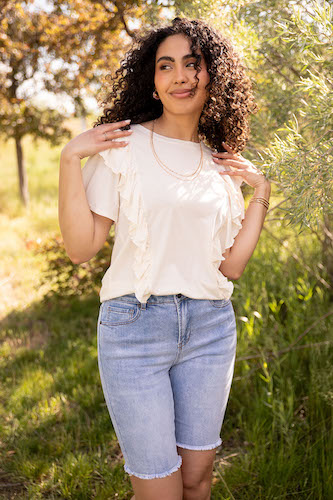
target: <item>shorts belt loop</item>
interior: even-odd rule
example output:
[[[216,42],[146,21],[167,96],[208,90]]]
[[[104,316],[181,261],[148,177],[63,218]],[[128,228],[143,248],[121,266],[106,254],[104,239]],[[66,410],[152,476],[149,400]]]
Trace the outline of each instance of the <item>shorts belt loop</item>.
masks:
[[[141,309],[146,309],[147,305],[147,303],[141,303]]]

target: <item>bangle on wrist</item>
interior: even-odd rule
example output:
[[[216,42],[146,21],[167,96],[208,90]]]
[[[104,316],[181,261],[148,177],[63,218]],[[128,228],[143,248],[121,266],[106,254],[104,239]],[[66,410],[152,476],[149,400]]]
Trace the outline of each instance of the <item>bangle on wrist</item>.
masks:
[[[269,206],[270,205],[268,200],[262,197],[252,197],[250,201],[250,203],[253,202],[257,202],[263,204],[268,210]]]

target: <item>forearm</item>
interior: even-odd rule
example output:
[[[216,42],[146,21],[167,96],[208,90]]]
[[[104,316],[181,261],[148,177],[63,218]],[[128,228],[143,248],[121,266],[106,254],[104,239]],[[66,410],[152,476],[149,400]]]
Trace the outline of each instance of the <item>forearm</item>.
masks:
[[[220,268],[219,268],[223,275],[231,279],[238,279],[242,274],[257,245],[261,232],[267,211],[266,207],[262,204],[257,202],[249,203],[249,204],[242,222],[242,227],[236,237],[233,245],[224,261],[222,261]],[[269,200],[271,189],[270,183],[268,182],[254,189],[253,197],[262,197]]]
[[[58,213],[60,229],[62,234],[66,251],[70,259],[75,263],[85,261],[93,246],[94,232],[94,219],[88,204],[84,187],[81,170],[81,160],[77,157],[61,154],[60,160]]]

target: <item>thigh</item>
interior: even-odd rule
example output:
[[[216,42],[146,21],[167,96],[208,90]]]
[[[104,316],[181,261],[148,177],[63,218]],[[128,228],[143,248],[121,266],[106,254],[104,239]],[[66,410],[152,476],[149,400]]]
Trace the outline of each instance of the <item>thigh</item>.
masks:
[[[188,307],[188,325],[189,333],[178,362],[170,369],[170,376],[174,397],[175,410],[176,440],[177,446],[192,450],[209,450],[218,447],[222,442],[220,435],[230,391],[233,376],[237,339],[235,316],[231,301],[192,300]]]
[[[163,341],[161,345],[151,345],[155,333],[149,330],[150,320],[146,319],[153,309],[141,310],[140,304],[122,302],[112,299],[102,303],[98,321],[98,360],[101,380],[105,398],[110,415],[125,461],[124,470],[129,473],[145,479],[160,477],[180,467],[181,459],[177,452],[175,439],[174,408],[173,394],[168,373],[168,358],[173,359],[172,342]],[[164,331],[165,338],[168,339],[168,331]]]

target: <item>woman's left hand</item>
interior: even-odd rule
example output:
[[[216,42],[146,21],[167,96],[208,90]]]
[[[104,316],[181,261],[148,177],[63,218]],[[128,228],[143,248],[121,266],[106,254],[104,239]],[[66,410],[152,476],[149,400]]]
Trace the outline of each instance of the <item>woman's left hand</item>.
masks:
[[[233,151],[227,144],[223,142],[223,145],[227,152],[217,153],[212,153],[213,159],[216,164],[225,166],[234,167],[236,170],[219,171],[220,175],[241,176],[247,184],[254,188],[256,188],[261,185],[269,183],[269,182],[261,171],[255,168],[253,164],[248,160],[243,157],[238,153],[234,153]]]

